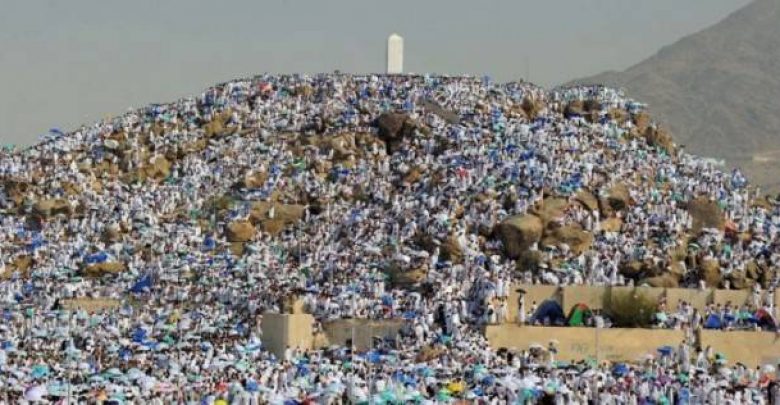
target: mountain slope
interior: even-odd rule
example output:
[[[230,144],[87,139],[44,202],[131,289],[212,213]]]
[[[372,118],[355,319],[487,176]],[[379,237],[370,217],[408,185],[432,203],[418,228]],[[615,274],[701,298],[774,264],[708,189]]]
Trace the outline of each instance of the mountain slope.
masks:
[[[595,83],[625,88],[631,96],[648,103],[655,116],[670,127],[678,143],[686,145],[689,151],[726,160],[729,165],[742,167],[755,183],[776,190],[780,189],[780,88],[780,0],[757,0],[732,14],[719,23],[662,49],[654,56],[622,72],[609,72],[573,82],[578,84]]]

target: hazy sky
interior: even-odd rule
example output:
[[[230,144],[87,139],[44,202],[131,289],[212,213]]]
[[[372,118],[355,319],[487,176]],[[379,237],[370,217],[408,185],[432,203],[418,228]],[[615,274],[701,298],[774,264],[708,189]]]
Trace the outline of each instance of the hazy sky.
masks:
[[[547,86],[612,69],[621,70],[655,53],[660,47],[714,23],[750,1],[746,0],[480,0],[405,0],[383,1],[361,0],[242,0],[238,1],[172,0],[0,0],[0,143],[30,144],[51,127],[66,129],[152,102],[171,101],[219,82],[264,72],[382,72],[386,35],[395,31],[405,37],[405,70],[413,72],[488,74],[500,80],[523,78],[530,60],[530,80]]]

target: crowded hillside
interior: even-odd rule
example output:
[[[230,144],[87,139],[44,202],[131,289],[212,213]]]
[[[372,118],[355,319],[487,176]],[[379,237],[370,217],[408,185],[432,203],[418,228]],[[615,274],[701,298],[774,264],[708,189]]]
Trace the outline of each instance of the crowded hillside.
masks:
[[[170,104],[156,104],[70,131],[53,130],[31,148],[0,152],[0,248],[3,260],[0,269],[0,401],[56,401],[70,395],[85,401],[99,398],[120,403],[262,403],[363,401],[440,403],[479,399],[526,403],[553,398],[558,403],[640,403],[699,399],[768,404],[775,371],[747,368],[685,343],[668,352],[629,365],[555,362],[554,350],[511,352],[490,350],[479,328],[493,321],[515,284],[587,285],[749,289],[764,297],[738,310],[776,319],[774,292],[778,286],[780,205],[751,186],[740,171],[718,167],[710,160],[690,155],[650,118],[643,105],[608,87],[581,87],[547,90],[525,83],[495,83],[486,77],[331,75],[266,75],[228,82]],[[286,312],[296,298],[320,322],[340,318],[405,319],[409,329],[393,344],[362,354],[341,346],[325,350],[289,350],[279,359],[262,348],[263,312]],[[655,322],[660,328],[693,321],[692,310],[679,322],[662,306]],[[119,305],[99,308],[64,304],[111,299]]]

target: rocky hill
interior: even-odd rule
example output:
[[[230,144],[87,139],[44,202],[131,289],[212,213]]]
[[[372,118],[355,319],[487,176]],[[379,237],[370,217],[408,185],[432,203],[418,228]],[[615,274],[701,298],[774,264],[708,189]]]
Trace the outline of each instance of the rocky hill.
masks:
[[[66,134],[54,133],[49,140],[24,151],[2,155],[2,203],[6,212],[2,250],[7,259],[2,277],[32,277],[39,275],[88,278],[117,289],[150,272],[166,280],[201,279],[220,262],[236,278],[236,263],[253,268],[268,288],[265,303],[312,283],[339,295],[340,283],[369,282],[382,273],[398,288],[434,286],[445,292],[453,277],[477,280],[483,267],[492,269],[494,279],[549,283],[647,284],[655,286],[699,286],[744,288],[772,283],[776,272],[776,232],[768,219],[778,208],[752,194],[740,173],[722,173],[704,160],[680,152],[667,131],[657,127],[640,104],[611,89],[582,87],[550,92],[524,83],[495,84],[468,77],[265,76],[223,84],[176,103],[155,105]]]
[[[780,209],[776,201],[758,198],[740,172],[722,172],[708,161],[679,150],[669,133],[655,124],[641,105],[615,90],[591,86],[550,91],[525,83],[499,84],[473,77],[316,75],[265,75],[224,83],[173,103],[153,105],[65,133],[58,132],[25,151],[0,151],[0,314],[0,340],[5,372],[0,374],[0,387],[14,387],[11,403],[39,402],[58,381],[72,381],[78,395],[107,386],[148,402],[160,392],[193,391],[211,385],[226,393],[243,384],[256,391],[270,370],[283,374],[298,368],[264,350],[268,341],[289,334],[266,322],[273,314],[305,311],[319,322],[340,319],[399,320],[414,331],[378,345],[393,349],[385,359],[361,361],[391,364],[459,367],[478,358],[505,370],[505,359],[487,349],[483,327],[508,321],[512,285],[523,284],[720,288],[776,291],[780,264]],[[623,305],[605,314],[619,326],[652,322],[656,311],[674,311],[662,326],[679,328],[680,311],[627,293]],[[760,294],[749,294],[752,302],[740,307],[739,328],[777,328]],[[568,324],[559,303],[547,301],[531,312],[534,323]],[[300,400],[302,387],[323,391],[301,368],[298,386],[262,388],[270,403],[278,391]],[[309,366],[321,364],[320,356],[303,361],[297,348],[277,353]],[[331,347],[324,351],[351,363],[362,354]],[[66,310],[82,304],[96,313]],[[61,387],[50,396],[65,397]]]
[[[752,181],[776,192],[780,188],[780,83],[780,0],[757,0],[715,25],[666,47],[650,58],[622,72],[609,72],[573,82],[579,84],[602,84],[626,89],[632,96],[649,104],[649,108],[657,118],[671,129],[675,139],[693,153],[725,160],[729,166],[739,166],[747,172]]]

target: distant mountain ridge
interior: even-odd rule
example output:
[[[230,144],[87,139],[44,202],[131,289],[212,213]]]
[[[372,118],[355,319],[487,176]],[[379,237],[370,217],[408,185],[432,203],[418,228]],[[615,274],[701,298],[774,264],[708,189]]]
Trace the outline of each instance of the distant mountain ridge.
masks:
[[[622,72],[607,72],[588,78],[576,80],[569,84],[601,84],[624,88],[631,97],[647,103],[654,116],[669,127],[677,143],[685,145],[689,152],[725,160],[728,165],[744,168],[752,182],[774,191],[780,191],[780,0],[756,0],[712,26],[661,49],[657,54]]]

